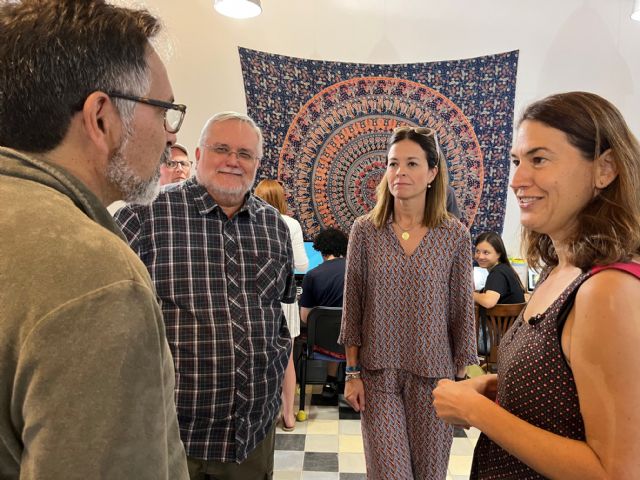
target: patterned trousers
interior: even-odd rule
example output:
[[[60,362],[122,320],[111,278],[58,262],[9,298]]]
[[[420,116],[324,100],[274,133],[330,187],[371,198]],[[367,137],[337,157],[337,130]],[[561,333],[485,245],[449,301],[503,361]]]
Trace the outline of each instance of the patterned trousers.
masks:
[[[453,428],[438,418],[432,405],[432,392],[439,379],[421,377],[402,370],[385,369],[363,371],[363,377],[365,396],[365,407],[361,422],[367,469],[367,478],[378,480],[438,480],[446,478],[449,457],[453,436]]]

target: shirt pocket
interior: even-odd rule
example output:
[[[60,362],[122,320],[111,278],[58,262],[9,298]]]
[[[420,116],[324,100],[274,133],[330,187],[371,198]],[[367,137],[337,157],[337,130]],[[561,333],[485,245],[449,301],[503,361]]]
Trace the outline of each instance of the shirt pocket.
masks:
[[[285,290],[286,276],[286,263],[280,262],[272,258],[255,257],[248,267],[249,277],[255,279],[250,290],[258,296],[260,303],[280,302]]]

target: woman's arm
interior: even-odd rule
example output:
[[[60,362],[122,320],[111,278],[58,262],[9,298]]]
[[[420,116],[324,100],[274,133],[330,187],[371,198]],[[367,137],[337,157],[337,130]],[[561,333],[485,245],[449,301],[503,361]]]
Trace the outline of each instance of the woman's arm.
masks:
[[[299,222],[292,218],[293,221],[289,224],[294,260],[294,266],[297,271],[304,272],[308,269],[309,261],[304,246],[304,242],[302,230]]]
[[[477,292],[473,292],[473,296],[475,303],[476,303],[487,309],[492,308],[497,304],[500,298],[500,293],[490,290],[483,293]]]
[[[348,379],[347,377],[345,384],[345,390],[344,395],[346,400],[353,408],[357,412],[365,410],[365,399],[363,383],[361,379]],[[347,367],[354,367],[359,366],[359,346],[347,346],[345,350],[347,359]]]
[[[621,272],[605,271],[586,281],[579,291],[565,331],[570,330],[569,339],[563,334],[563,344],[568,346],[568,353],[575,379],[587,436],[586,442],[568,439],[536,427],[513,415],[462,382],[441,381],[434,393],[434,405],[442,419],[455,424],[467,424],[478,428],[504,449],[546,477],[567,480],[640,478],[640,383],[633,380],[640,374],[640,282],[630,275]]]
[[[361,330],[366,298],[366,262],[364,250],[366,241],[363,229],[365,220],[357,219],[354,223],[350,232],[346,261],[344,287],[342,324],[338,343],[347,346],[361,346]]]
[[[495,267],[490,271],[486,281],[483,293],[478,292],[474,292],[474,301],[478,304],[488,309],[493,307],[498,304],[501,296],[506,294],[510,291],[508,281],[501,269],[505,266],[501,264]]]
[[[448,308],[449,324],[449,333],[453,352],[454,374],[459,377],[464,377],[468,365],[477,364],[477,343],[475,323],[475,312],[473,300],[473,274],[471,252],[471,244],[468,231],[460,237],[454,248],[452,265],[449,276],[449,304]]]
[[[615,270],[605,270],[586,280],[577,293],[573,315],[569,317],[563,336],[563,348],[569,360],[575,378],[588,444],[599,459],[602,467],[609,478],[640,478],[640,384],[637,380],[640,376],[640,281],[629,274]]]
[[[347,358],[347,367],[355,367],[360,365],[359,352],[362,341],[362,322],[364,311],[364,304],[366,300],[366,261],[364,251],[366,247],[363,229],[363,219],[355,220],[352,227],[348,244],[343,301],[343,312],[341,330],[338,342],[344,345]],[[364,410],[365,404],[363,383],[361,379],[352,378],[345,382],[345,398],[356,411]]]

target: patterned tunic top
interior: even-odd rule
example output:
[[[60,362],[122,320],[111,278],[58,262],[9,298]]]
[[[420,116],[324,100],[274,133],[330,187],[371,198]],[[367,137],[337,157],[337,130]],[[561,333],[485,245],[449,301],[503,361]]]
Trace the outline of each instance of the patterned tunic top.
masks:
[[[369,369],[401,369],[423,377],[453,377],[457,368],[477,363],[474,318],[471,248],[469,233],[457,219],[449,219],[438,227],[429,229],[411,256],[406,255],[390,223],[378,230],[367,217],[360,217],[354,224],[351,231],[348,250],[342,327],[339,342],[347,346],[360,346],[359,359],[363,367]]]

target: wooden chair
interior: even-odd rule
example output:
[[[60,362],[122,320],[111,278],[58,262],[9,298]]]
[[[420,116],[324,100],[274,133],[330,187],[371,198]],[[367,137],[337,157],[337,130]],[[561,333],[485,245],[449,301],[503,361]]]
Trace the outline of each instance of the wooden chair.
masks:
[[[497,352],[501,339],[518,317],[526,305],[526,303],[521,303],[517,304],[498,304],[488,310],[483,307],[479,307],[478,324],[478,334],[480,329],[480,325],[484,323],[487,339],[489,344],[488,353],[485,358],[486,370],[490,372],[494,371],[497,360]]]
[[[337,342],[341,326],[342,308],[336,307],[315,307],[310,310],[307,319],[307,338],[302,351],[300,374],[300,400],[299,411],[297,415],[297,420],[302,421],[306,420],[305,404],[307,377],[307,362],[311,360],[317,360],[333,362],[346,363],[346,359],[339,358],[316,351],[315,347],[319,347],[322,351],[336,355],[344,355],[345,351],[343,346],[338,344]]]

